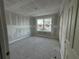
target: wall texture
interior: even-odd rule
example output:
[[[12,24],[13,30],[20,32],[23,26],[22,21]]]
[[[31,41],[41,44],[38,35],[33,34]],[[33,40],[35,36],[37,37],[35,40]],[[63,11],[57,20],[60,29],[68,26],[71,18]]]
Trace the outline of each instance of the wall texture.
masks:
[[[59,17],[57,12],[56,14],[43,16],[33,17],[31,19],[31,25],[32,31],[31,29],[32,35],[38,36],[42,36],[45,37],[58,39],[59,37],[59,24],[60,20],[58,19]],[[53,31],[49,32],[40,32],[36,30],[37,24],[36,23],[36,19],[40,18],[44,18],[45,17],[52,17],[52,29],[51,30]],[[32,22],[32,20],[33,20],[33,21]]]
[[[7,11],[6,12],[6,21],[7,25],[8,35],[9,43],[11,43],[19,39],[21,39],[25,37],[29,37],[30,35],[30,26],[29,17],[27,17],[14,13]]]
[[[61,46],[60,52],[61,52],[61,59],[79,59],[79,55],[76,53],[76,50],[73,47],[75,47],[75,43],[74,42],[76,39],[73,38],[76,36],[74,32],[75,32],[75,30],[77,27],[76,27],[76,17],[77,17],[77,14],[78,12],[77,12],[77,3],[78,3],[78,0],[66,0],[64,1],[64,5],[62,6],[63,7],[62,12],[60,12],[60,15],[61,17],[60,17],[60,31],[59,31],[59,40],[60,40],[60,46]],[[78,41],[75,42],[78,43]],[[79,50],[78,48],[75,48]],[[76,47],[77,47],[77,44]],[[77,38],[78,39],[78,37]],[[78,32],[77,32],[78,33]],[[78,34],[77,35],[78,35]],[[78,44],[79,45],[79,44]],[[78,52],[78,51],[77,52]]]

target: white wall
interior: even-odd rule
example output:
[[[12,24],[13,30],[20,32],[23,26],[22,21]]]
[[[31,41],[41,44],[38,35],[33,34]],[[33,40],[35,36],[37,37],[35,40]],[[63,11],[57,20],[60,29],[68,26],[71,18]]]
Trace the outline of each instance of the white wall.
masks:
[[[61,16],[60,24],[60,28],[59,37],[61,49],[60,48],[61,58],[62,59],[64,58],[64,54],[65,44],[66,37],[66,33],[67,21],[65,18],[64,20]]]
[[[77,35],[78,35],[78,31],[76,32],[76,27],[77,29],[76,23],[77,25],[76,21],[77,23],[77,18],[78,14],[77,16],[78,10],[78,4],[79,0],[65,0],[64,3],[65,4],[61,7],[63,7],[60,13],[61,18],[60,19],[60,34],[59,32],[60,37],[59,35],[61,50],[60,48],[61,55],[61,59],[79,59],[79,55],[77,54],[78,50],[76,49],[78,49],[77,45],[78,47],[77,41],[78,43],[78,36]],[[77,32],[77,34],[76,36],[75,32],[76,34]],[[74,43],[75,42],[77,43]],[[77,48],[74,48],[75,47]]]
[[[65,9],[65,4],[66,4],[64,0],[62,7],[61,5],[60,16],[60,24],[59,37],[60,43],[60,47],[61,59],[64,59],[64,55],[65,45],[66,35],[67,23],[67,12],[63,9]]]
[[[21,39],[25,37],[29,37],[30,35],[30,22],[29,17],[27,17],[14,13],[7,11],[6,12],[6,21],[7,25],[8,35],[9,43],[11,43],[17,40]]]

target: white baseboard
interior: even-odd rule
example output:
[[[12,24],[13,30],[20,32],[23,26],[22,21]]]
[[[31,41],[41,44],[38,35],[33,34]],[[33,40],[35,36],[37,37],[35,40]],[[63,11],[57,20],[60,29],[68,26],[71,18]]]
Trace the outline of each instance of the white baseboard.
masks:
[[[15,40],[9,42],[9,44],[11,44],[17,41],[22,40],[22,39],[30,37],[30,35],[27,37],[28,36],[24,36]]]

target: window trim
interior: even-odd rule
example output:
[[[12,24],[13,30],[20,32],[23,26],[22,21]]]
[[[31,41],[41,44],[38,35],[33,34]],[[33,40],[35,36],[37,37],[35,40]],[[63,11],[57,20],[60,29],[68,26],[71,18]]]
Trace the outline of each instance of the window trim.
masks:
[[[39,19],[42,19],[43,21],[43,30],[38,30],[36,27],[36,31],[41,32],[51,32],[52,30],[52,17],[46,17],[46,18],[37,18],[36,21],[36,25],[38,25],[37,22]],[[45,21],[45,19],[46,19],[49,18],[50,19],[51,18],[51,30],[49,31],[45,31],[44,29],[45,25],[44,27]]]

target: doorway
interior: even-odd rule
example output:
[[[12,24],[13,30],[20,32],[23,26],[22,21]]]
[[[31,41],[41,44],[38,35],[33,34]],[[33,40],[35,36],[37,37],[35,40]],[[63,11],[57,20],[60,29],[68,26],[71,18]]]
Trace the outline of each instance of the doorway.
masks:
[[[51,2],[51,4],[54,2],[50,0],[49,2],[44,0],[45,1],[38,1],[34,0],[36,1],[30,0],[31,1],[25,0],[21,1],[19,0],[15,1],[17,0],[10,0],[12,1],[4,0],[5,10],[6,21],[7,29],[8,41],[10,52],[10,58],[13,59],[26,59],[24,58],[31,59],[60,59],[60,54],[59,49],[60,51],[59,42],[59,16],[58,11],[53,11],[55,10],[51,9],[52,6],[53,9],[52,5],[50,5]],[[38,18],[46,19],[46,21],[43,21],[43,24],[37,25],[39,26],[43,25],[43,29],[42,30],[44,31],[39,31],[35,28],[37,28],[36,22]],[[45,3],[44,2],[45,2],[49,4],[48,5],[48,7],[47,7],[45,8],[43,9],[41,5]],[[40,6],[39,8],[36,4],[37,1],[37,3],[40,2]],[[48,20],[50,20],[46,18],[50,18],[51,16],[51,20],[49,22]],[[60,6],[58,5],[57,7],[55,6],[57,8]],[[47,8],[49,7],[49,5],[50,7],[51,8]],[[57,3],[61,4],[58,2],[57,2]],[[46,5],[42,6],[45,7],[45,6]],[[39,10],[41,9],[42,11]],[[49,11],[47,10],[49,9]],[[46,27],[46,31],[45,29]],[[36,12],[37,11],[39,12]],[[45,11],[47,12],[44,12]],[[50,28],[47,28],[48,27]]]

